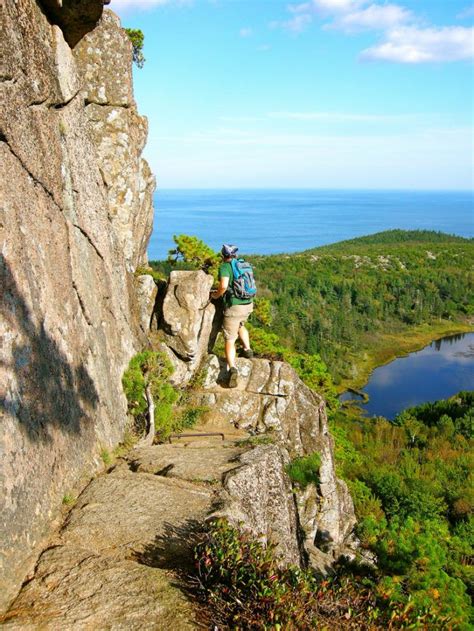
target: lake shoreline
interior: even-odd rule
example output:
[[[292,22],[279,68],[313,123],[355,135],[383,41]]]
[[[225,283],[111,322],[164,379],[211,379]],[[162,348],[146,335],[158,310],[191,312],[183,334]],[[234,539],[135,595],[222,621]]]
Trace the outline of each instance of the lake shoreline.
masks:
[[[358,374],[351,378],[341,380],[335,387],[338,395],[348,390],[360,391],[367,385],[372,373],[376,368],[390,363],[396,359],[407,356],[409,354],[420,350],[431,343],[451,335],[474,332],[474,323],[471,319],[464,321],[445,321],[431,325],[423,324],[406,331],[389,334],[381,334],[373,348],[359,351],[359,355],[363,355],[362,359],[358,358],[357,354],[352,354],[352,362]]]

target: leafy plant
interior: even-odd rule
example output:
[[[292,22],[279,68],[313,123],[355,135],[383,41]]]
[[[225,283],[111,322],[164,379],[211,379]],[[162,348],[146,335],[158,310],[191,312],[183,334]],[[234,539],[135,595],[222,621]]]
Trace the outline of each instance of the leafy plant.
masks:
[[[314,452],[308,456],[295,458],[287,467],[286,471],[292,481],[297,484],[303,489],[307,487],[310,483],[317,484],[319,483],[319,469],[321,465],[321,460],[319,452]]]
[[[377,587],[370,569],[363,570],[354,566],[336,565],[331,576],[318,578],[309,570],[283,565],[274,544],[265,544],[257,538],[230,525],[223,519],[210,524],[195,549],[195,570],[193,581],[199,597],[207,609],[212,625],[220,628],[251,629],[266,631],[309,631],[315,629],[348,629],[352,630],[450,628],[450,617],[439,615],[429,603],[416,604],[409,598],[398,598],[392,584],[381,584]]]
[[[169,378],[174,370],[170,361],[164,353],[146,350],[134,356],[123,376],[122,381],[124,391],[127,397],[129,413],[136,419],[138,425],[141,429],[146,426],[146,416],[148,412],[148,404],[145,391],[149,385],[155,405],[155,420],[156,440],[161,441],[166,440],[170,434],[192,427],[208,408],[191,405],[187,390],[179,390],[169,383]]]
[[[308,630],[318,628],[318,622],[324,611],[320,604],[323,598],[328,605],[327,583],[318,584],[310,572],[301,570],[295,566],[281,567],[274,544],[265,545],[254,537],[231,526],[224,520],[218,520],[212,524],[195,550],[195,577],[201,597],[209,608],[214,624],[241,629]],[[334,624],[345,619],[336,606],[332,612]],[[367,607],[369,600],[364,600],[362,607]],[[353,611],[357,609],[358,602],[354,602]],[[344,628],[351,628],[346,623]]]
[[[143,32],[139,29],[125,28],[125,30],[132,44],[132,58],[133,62],[138,66],[136,67],[142,68],[146,60],[143,54],[144,36]]]

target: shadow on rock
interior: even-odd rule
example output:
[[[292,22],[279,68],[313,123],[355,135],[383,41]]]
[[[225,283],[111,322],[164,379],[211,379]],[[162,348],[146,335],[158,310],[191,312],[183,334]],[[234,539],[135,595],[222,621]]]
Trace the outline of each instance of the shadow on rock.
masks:
[[[168,522],[164,522],[164,530],[161,534],[157,535],[154,541],[146,547],[142,553],[136,557],[137,562],[147,566],[165,569],[177,569],[184,574],[192,570],[193,566],[193,550],[201,538],[204,528],[203,524],[196,520],[190,519],[180,525],[175,525]]]
[[[0,409],[18,419],[31,441],[47,443],[51,440],[49,427],[54,425],[69,433],[79,433],[83,422],[98,405],[99,399],[97,391],[91,378],[83,364],[73,366],[46,330],[44,323],[36,324],[8,265],[2,255],[0,259],[0,285],[2,289],[2,301],[0,312],[6,334],[16,335],[21,342],[13,345],[11,359],[5,359],[5,354],[0,360],[1,370],[15,376],[16,385],[0,397]]]

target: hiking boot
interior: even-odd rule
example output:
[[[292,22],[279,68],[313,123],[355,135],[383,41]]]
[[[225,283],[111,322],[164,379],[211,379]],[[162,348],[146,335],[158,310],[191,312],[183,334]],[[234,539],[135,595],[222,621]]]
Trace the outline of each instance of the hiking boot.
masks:
[[[228,388],[233,388],[237,387],[237,381],[238,373],[237,368],[233,367],[229,369],[228,384]]]
[[[240,353],[240,356],[244,358],[251,359],[254,357],[254,354],[252,350],[250,349],[242,349]]]

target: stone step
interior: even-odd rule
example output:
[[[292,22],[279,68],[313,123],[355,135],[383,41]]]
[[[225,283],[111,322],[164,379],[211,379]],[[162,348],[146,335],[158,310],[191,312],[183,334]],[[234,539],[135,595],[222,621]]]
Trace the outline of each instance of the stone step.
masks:
[[[180,479],[195,482],[213,483],[218,484],[221,480],[223,474],[239,465],[236,461],[246,449],[237,447],[230,441],[223,443],[219,440],[212,443],[201,438],[194,438],[185,443],[183,438],[178,444],[153,446],[132,451],[127,458],[130,469],[139,473],[147,473],[174,479]]]

